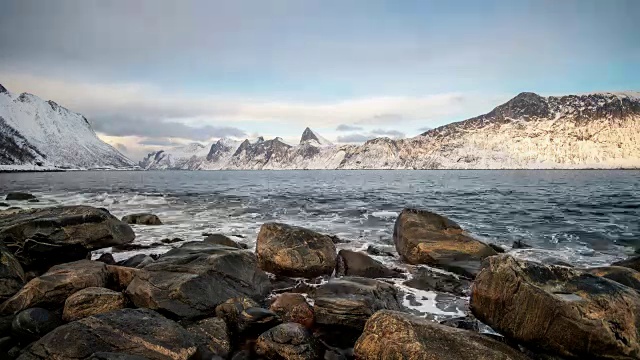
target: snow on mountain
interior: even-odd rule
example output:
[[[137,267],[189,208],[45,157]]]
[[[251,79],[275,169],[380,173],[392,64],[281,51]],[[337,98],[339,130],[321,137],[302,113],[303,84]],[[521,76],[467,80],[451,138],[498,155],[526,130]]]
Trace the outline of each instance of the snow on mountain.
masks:
[[[304,131],[299,145],[290,146],[280,139],[236,142],[226,140],[212,145],[207,157],[185,156],[191,160],[144,168],[181,169],[322,169],[531,169],[554,168],[640,168],[640,92],[624,92],[542,97],[533,93],[522,93],[486,114],[433,129],[413,138],[398,140],[387,138],[372,139],[361,145],[333,145],[308,128]]]
[[[0,85],[0,164],[5,166],[32,165],[36,164],[51,167],[94,168],[98,167],[107,168],[129,167],[133,163],[114,148],[100,140],[96,135],[85,117],[79,114],[72,112],[50,100],[45,101],[32,94],[24,93],[17,95],[13,94]]]

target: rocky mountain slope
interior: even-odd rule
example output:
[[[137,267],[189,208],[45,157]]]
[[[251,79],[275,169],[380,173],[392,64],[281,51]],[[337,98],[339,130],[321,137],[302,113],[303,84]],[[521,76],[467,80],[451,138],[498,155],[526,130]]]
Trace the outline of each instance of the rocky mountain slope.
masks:
[[[413,138],[398,140],[383,138],[372,139],[361,145],[333,145],[307,127],[303,133],[299,144],[294,146],[285,143],[280,139],[237,142],[223,139],[209,146],[209,152],[205,157],[202,149],[186,153],[180,148],[151,154],[139,164],[146,169],[187,169],[196,170],[239,169],[526,169],[549,168],[640,168],[640,93],[626,93],[597,93],[593,94],[543,97],[533,93],[522,93],[484,115],[433,129]],[[163,159],[170,158],[174,161],[156,161],[158,155]]]
[[[0,85],[0,165],[7,166],[41,165],[51,167],[90,168],[116,168],[133,166],[132,162],[114,148],[100,140],[96,135],[85,117],[79,114],[72,112],[50,100],[46,101],[26,92],[18,95],[12,93]]]

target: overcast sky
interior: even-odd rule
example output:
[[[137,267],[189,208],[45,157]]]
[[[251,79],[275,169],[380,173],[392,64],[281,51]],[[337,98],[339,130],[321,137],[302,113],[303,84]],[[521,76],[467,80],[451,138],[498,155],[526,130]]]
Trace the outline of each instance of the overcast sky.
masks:
[[[409,137],[431,128],[484,113],[520,92],[531,91],[544,95],[640,89],[640,0],[443,1],[306,0],[164,1],[80,1],[4,0],[0,2],[0,82],[12,92],[29,92],[85,114],[101,137],[136,159],[146,151],[191,141],[208,142],[221,137],[280,137],[296,143],[306,126],[335,142],[360,142],[376,136]]]

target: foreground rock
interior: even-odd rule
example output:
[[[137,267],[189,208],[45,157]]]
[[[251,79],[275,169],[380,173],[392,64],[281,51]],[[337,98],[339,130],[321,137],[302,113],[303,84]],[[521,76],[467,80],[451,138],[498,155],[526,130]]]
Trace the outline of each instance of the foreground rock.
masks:
[[[152,263],[147,265],[137,273],[127,289],[127,294],[136,306],[158,310],[179,318],[196,318],[213,314],[216,306],[230,298],[237,297],[249,297],[260,301],[268,295],[271,286],[267,275],[257,267],[257,262],[254,254],[248,251],[196,241],[185,243],[180,247],[169,251]]]
[[[163,224],[158,216],[150,213],[139,213],[127,215],[122,218],[122,221],[128,224],[147,225],[161,225]]]
[[[404,282],[404,285],[421,290],[441,292],[447,293],[462,297],[469,294],[472,281],[449,274],[441,273],[425,268],[418,268],[413,270],[412,278]]]
[[[223,358],[227,358],[231,351],[231,341],[226,323],[223,319],[215,317],[201,320],[196,323],[190,325],[186,328],[194,337],[197,344],[206,348],[210,352]],[[201,349],[200,351],[204,353]]]
[[[636,290],[636,291],[640,291],[640,272],[629,268],[617,266],[606,266],[608,267],[603,267],[587,269],[586,271],[594,275],[604,277],[611,280],[615,281],[621,284],[632,288]]]
[[[11,192],[6,195],[5,200],[10,201],[23,201],[36,199],[37,198],[33,195],[29,193],[21,192]]]
[[[28,343],[36,340],[63,324],[62,320],[55,314],[43,308],[31,308],[20,312],[14,319],[12,323],[12,335],[17,338]]]
[[[2,302],[14,295],[22,288],[25,282],[25,275],[21,265],[11,252],[0,242],[0,302]]]
[[[504,344],[474,332],[449,327],[437,324],[416,316],[393,311],[380,311],[371,317],[367,322],[362,335],[358,340],[354,349],[355,357],[360,360],[401,359],[475,360],[479,359],[492,360],[524,360],[529,358],[516,350]]]
[[[304,296],[294,293],[284,293],[279,295],[271,305],[270,310],[277,314],[281,318],[283,322],[293,322],[298,323],[310,329],[314,323],[314,315],[313,308],[309,305]]]
[[[258,235],[256,247],[256,252],[260,266],[264,270],[278,275],[310,278],[333,273],[336,263],[336,248],[330,237],[304,228],[277,223],[267,223],[262,226]]]
[[[380,262],[370,257],[365,253],[348,250],[341,250],[338,254],[336,270],[336,276],[357,276],[371,278],[385,278],[400,277],[401,275],[400,271],[389,269]]]
[[[106,288],[95,287],[91,287],[79,291],[68,297],[64,304],[63,315],[63,319],[68,322],[78,320],[90,316],[121,309],[125,307],[125,299],[123,294]]]
[[[57,328],[29,347],[19,358],[20,360],[45,359],[85,359],[96,353],[119,353],[136,356],[140,356],[150,359],[165,359],[188,360],[196,351],[196,345],[190,333],[178,324],[165,318],[153,311],[146,309],[124,309],[85,318]]]
[[[613,281],[578,270],[560,266],[547,265],[521,260],[505,255],[488,258],[486,266],[477,277],[472,288],[471,307],[473,314],[481,321],[507,337],[533,348],[571,358],[594,358],[623,359],[640,357],[639,331],[640,327],[640,295],[632,289]]]
[[[46,273],[30,281],[15,295],[0,305],[0,314],[7,314],[16,313],[27,308],[38,307],[42,307],[52,309],[61,308],[68,296],[80,290],[90,287],[105,287],[109,279],[109,275],[107,269],[107,265],[101,262],[86,260],[81,260],[75,262],[54,266]]]
[[[13,214],[0,214],[0,238],[21,263],[25,271],[31,270],[46,271],[50,266],[86,258],[89,251],[132,242],[135,236],[130,226],[118,220],[106,210],[85,206],[63,206],[21,211]]]
[[[423,264],[444,269],[458,274],[472,278],[479,272],[483,259],[497,254],[495,250],[488,245],[467,235],[458,224],[440,215],[427,211],[412,209],[404,209],[395,222],[393,237],[396,248],[401,257],[410,264]]]
[[[320,351],[315,341],[308,331],[301,325],[297,323],[283,323],[263,333],[258,339],[255,346],[257,354],[271,360],[278,360],[282,359],[291,360],[313,360],[320,359]]]
[[[327,283],[322,285],[313,292],[315,321],[319,325],[325,327],[329,336],[338,336],[335,342],[348,344],[354,342],[360,334],[367,320],[377,311],[386,309],[393,310],[401,310],[400,295],[394,286],[379,280],[356,277],[333,278]]]

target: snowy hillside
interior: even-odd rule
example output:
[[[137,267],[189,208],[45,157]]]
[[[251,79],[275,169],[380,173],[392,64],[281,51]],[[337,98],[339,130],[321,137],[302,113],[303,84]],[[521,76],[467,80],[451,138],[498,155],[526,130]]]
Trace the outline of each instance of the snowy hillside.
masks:
[[[0,84],[0,165],[8,166],[31,165],[38,164],[49,167],[94,168],[98,167],[113,168],[132,166],[132,162],[114,148],[100,140],[93,131],[86,118],[79,114],[70,111],[52,101],[46,101],[27,93],[16,95],[9,92]]]
[[[307,127],[303,133],[299,144],[294,146],[285,143],[280,139],[237,142],[225,140],[212,144],[206,157],[204,150],[190,153],[177,149],[150,156],[173,159],[173,161],[155,162],[143,161],[144,167],[151,169],[199,169],[203,170],[232,169],[530,169],[553,168],[640,168],[640,93],[598,93],[557,97],[543,97],[533,93],[523,93],[488,113],[477,117],[433,129],[413,138],[400,140],[385,138],[372,139],[361,145],[334,145]]]

